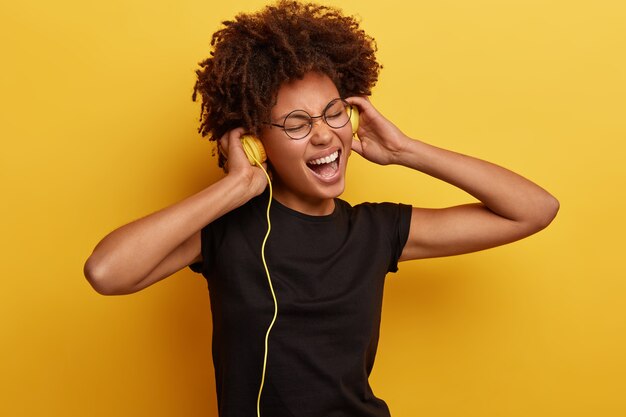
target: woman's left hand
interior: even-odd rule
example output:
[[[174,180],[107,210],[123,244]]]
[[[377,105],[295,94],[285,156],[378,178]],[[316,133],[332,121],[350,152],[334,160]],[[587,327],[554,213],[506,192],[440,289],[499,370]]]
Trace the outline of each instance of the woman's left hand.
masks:
[[[382,115],[371,103],[367,97],[359,96],[354,96],[346,99],[351,105],[358,107],[359,113],[360,121],[357,133],[359,139],[353,138],[352,145],[352,149],[367,160],[381,165],[385,165],[397,163],[407,144],[412,140],[405,135],[391,122]]]

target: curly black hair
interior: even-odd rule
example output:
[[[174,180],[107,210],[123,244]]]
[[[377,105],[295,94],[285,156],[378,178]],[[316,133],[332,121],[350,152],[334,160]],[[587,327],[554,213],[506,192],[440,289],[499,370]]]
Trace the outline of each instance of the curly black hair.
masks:
[[[278,90],[283,83],[303,77],[307,72],[314,71],[327,75],[335,84],[342,98],[353,95],[370,95],[372,87],[376,84],[381,66],[375,58],[376,46],[375,40],[359,28],[359,23],[354,16],[344,16],[339,9],[312,3],[282,0],[255,13],[243,13],[236,16],[234,20],[222,22],[223,27],[212,35],[210,57],[200,62],[192,98],[195,102],[198,93],[202,99],[199,133],[215,141],[228,131],[240,126],[253,135],[259,135],[263,123],[269,120],[270,110],[275,103]],[[223,166],[222,156],[218,165]]]

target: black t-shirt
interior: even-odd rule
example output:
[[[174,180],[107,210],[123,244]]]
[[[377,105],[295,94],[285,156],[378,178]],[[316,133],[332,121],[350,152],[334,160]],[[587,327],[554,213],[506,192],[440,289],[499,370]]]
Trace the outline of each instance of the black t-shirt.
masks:
[[[386,417],[390,414],[386,404],[372,393],[368,380],[373,365],[378,342],[384,280],[386,273],[397,271],[397,262],[408,236],[411,206],[387,203],[365,203],[352,207],[344,200],[336,199],[334,212],[326,216],[309,216],[290,209],[273,199],[271,209],[271,231],[265,250],[267,263],[278,303],[278,317],[270,334],[266,378],[261,399],[261,417]],[[256,415],[256,406],[262,371],[265,335],[274,313],[274,305],[261,257],[262,242],[267,230],[266,211],[268,197],[267,192],[203,228],[201,234],[202,264],[191,265],[194,271],[202,273],[208,282],[213,322],[213,352],[219,413],[221,417],[250,417]]]

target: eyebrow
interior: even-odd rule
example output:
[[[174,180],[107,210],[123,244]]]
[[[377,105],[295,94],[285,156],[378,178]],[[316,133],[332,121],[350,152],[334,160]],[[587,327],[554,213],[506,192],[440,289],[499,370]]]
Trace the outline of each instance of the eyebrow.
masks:
[[[284,121],[285,117],[294,110],[290,110],[292,111],[289,111],[281,115],[276,118],[277,120]]]
[[[290,116],[293,117],[301,119],[309,119],[309,116],[307,116],[303,114],[296,114],[298,115],[294,115]]]
[[[308,111],[301,109],[294,109],[289,111],[277,117],[277,120],[282,121],[284,121],[285,117],[291,113],[298,110],[303,111],[304,111],[310,114]],[[327,105],[332,101],[338,98],[342,98],[341,96],[337,96],[339,97],[331,98],[322,110],[322,112],[325,110]]]
[[[278,121],[284,122],[284,121],[287,116],[295,111],[307,111],[305,110],[299,109],[296,109],[288,111],[287,112],[283,114],[278,117],[277,118]]]

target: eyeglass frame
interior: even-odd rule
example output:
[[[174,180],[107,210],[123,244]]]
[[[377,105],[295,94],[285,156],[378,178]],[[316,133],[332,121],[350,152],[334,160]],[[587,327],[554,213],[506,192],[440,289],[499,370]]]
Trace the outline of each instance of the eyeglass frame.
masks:
[[[284,117],[282,125],[276,123],[268,122],[265,123],[272,126],[280,127],[287,136],[292,140],[301,140],[307,137],[311,132],[313,128],[314,120],[320,118],[330,127],[334,129],[339,129],[345,126],[350,122],[352,114],[352,107],[343,97],[338,97],[331,100],[325,107],[321,115],[315,116],[311,116],[306,110],[298,109],[293,110]],[[294,138],[289,134],[285,128],[285,123],[290,115],[296,112],[304,112],[309,118],[308,124],[309,128],[307,132],[303,136],[298,138]],[[346,108],[349,109],[348,118],[344,124],[337,127],[331,126],[328,122],[326,118],[326,113],[329,108],[338,100],[345,104]]]

